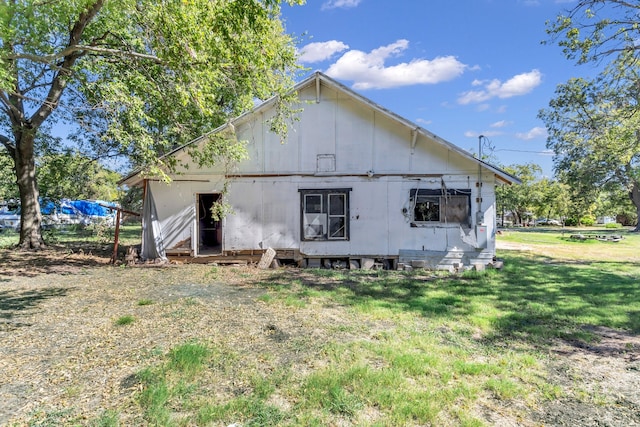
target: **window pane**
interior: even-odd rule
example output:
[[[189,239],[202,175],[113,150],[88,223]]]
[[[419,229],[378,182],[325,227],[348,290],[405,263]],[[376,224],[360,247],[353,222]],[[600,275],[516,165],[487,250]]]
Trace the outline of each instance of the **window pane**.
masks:
[[[415,207],[414,212],[414,221],[420,222],[425,221],[440,221],[440,208],[439,197],[435,196],[434,197],[418,196]]]
[[[323,236],[323,229],[322,225],[318,224],[306,224],[304,229],[305,237],[306,238],[314,238]]]
[[[329,238],[344,238],[346,234],[345,223],[345,217],[329,217]]]
[[[329,215],[345,215],[345,194],[329,194]]]
[[[322,213],[322,195],[311,194],[313,195],[305,195],[305,213]]]
[[[344,189],[337,188],[333,189],[299,190],[301,195],[301,240],[308,240],[323,241],[332,240],[349,240],[349,219],[348,215],[349,197],[349,192]]]
[[[468,196],[449,196],[443,197],[442,201],[444,204],[444,211],[447,222],[454,223],[468,223],[470,214],[469,209]]]

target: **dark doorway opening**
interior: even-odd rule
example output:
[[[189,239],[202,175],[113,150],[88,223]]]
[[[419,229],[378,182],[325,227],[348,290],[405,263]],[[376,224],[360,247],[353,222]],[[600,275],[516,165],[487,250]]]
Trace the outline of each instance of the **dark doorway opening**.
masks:
[[[220,254],[222,251],[222,222],[216,220],[212,217],[211,206],[220,199],[220,194],[216,193],[197,194],[198,229],[198,255],[209,255]]]

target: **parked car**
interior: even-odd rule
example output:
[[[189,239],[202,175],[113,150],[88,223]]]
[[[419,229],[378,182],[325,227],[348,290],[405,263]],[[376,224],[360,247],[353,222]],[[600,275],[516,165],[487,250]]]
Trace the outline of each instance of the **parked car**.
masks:
[[[115,226],[115,204],[109,202],[78,200],[69,200],[65,199],[60,201],[45,201],[41,202],[42,223],[43,228],[62,227],[69,225],[77,225],[86,226],[92,224],[105,224],[109,226]],[[0,229],[19,229],[20,225],[21,212],[20,207],[10,211],[4,208],[4,212],[0,212]]]
[[[77,224],[82,225],[86,225],[90,223],[90,218],[80,212],[72,206],[68,205],[57,206],[54,210],[48,211],[43,210],[42,217],[42,225],[44,228],[48,228],[60,226]],[[0,226],[5,229],[9,229],[18,230],[20,226],[21,214],[21,208],[16,208],[18,209],[0,215]]]
[[[19,207],[18,209],[7,211],[3,213],[0,213],[0,228],[18,230],[20,226],[20,220],[21,216]]]
[[[535,221],[535,225],[538,226],[560,226],[562,225],[561,221],[553,219],[544,218],[540,218]]]
[[[53,213],[49,214],[49,223],[56,225],[86,225],[90,224],[91,220],[85,215],[72,205],[68,204],[63,204],[56,207]]]

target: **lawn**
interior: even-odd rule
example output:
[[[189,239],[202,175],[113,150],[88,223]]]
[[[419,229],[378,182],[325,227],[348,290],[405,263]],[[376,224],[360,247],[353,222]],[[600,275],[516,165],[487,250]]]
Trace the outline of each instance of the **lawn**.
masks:
[[[100,262],[83,264],[75,257],[76,269],[35,272],[27,279],[6,273],[0,277],[0,340],[11,343],[0,351],[0,360],[12,360],[16,366],[0,362],[0,378],[13,378],[0,387],[0,425],[155,425],[162,426],[367,425],[386,426],[409,425],[584,425],[599,421],[621,426],[639,423],[640,347],[640,265],[633,261],[640,248],[640,236],[616,230],[625,237],[620,242],[574,241],[560,230],[510,231],[498,236],[502,247],[519,248],[499,251],[506,264],[502,270],[472,271],[452,276],[417,270],[413,272],[279,269],[260,272],[252,268],[185,265],[161,268],[112,267]],[[57,243],[69,251],[84,238],[60,236]]]

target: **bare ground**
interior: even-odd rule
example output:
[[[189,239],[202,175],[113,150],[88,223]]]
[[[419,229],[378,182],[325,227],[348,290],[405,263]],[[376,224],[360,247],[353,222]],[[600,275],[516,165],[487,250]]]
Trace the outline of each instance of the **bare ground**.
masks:
[[[349,339],[348,333],[327,326],[351,325],[354,321],[342,307],[313,306],[285,310],[257,299],[265,292],[258,284],[270,275],[249,267],[224,267],[213,271],[210,266],[188,265],[153,268],[126,268],[107,266],[108,255],[78,251],[62,253],[55,249],[32,254],[0,250],[0,425],[25,425],[41,411],[71,410],[91,420],[106,408],[120,411],[123,425],[143,425],[133,397],[139,386],[133,374],[160,360],[160,356],[169,349],[191,339],[206,339],[253,358],[270,369],[294,365],[298,370],[313,369],[317,362],[311,353],[298,350],[303,347],[308,349],[340,334]],[[555,426],[640,426],[640,337],[613,329],[593,328],[589,331],[600,338],[595,344],[558,342],[550,348],[547,364],[548,378],[566,392],[561,399],[545,404],[521,419],[516,419],[494,407],[482,415],[492,425]],[[373,334],[389,325],[371,323],[358,332]],[[124,328],[115,324],[116,319],[126,315],[134,316],[136,321]],[[278,356],[274,360],[259,360],[267,347]],[[242,388],[244,384],[226,384],[224,389],[232,392]],[[154,304],[138,305],[141,300],[150,300]]]

